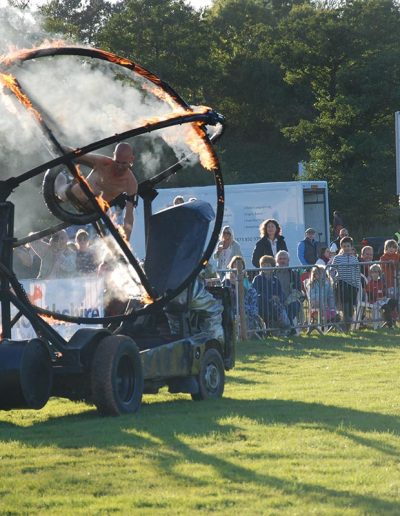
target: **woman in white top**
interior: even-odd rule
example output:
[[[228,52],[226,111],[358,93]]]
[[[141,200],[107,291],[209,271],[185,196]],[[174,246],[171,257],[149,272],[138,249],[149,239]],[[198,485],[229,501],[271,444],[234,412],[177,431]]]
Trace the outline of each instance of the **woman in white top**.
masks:
[[[224,226],[221,233],[219,242],[218,242],[216,251],[213,256],[217,263],[217,270],[223,270],[228,268],[228,265],[234,256],[243,256],[240,246],[238,242],[234,240],[234,235],[232,230],[230,226]]]

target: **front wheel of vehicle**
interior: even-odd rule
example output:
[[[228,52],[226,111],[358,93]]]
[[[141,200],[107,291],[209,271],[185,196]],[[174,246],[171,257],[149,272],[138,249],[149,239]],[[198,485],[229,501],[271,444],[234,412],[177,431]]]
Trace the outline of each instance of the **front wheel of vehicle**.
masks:
[[[198,376],[199,392],[195,394],[192,394],[192,399],[196,401],[219,398],[223,396],[225,381],[225,372],[223,360],[219,352],[216,349],[212,348],[206,351],[203,356],[200,369],[200,372]]]
[[[118,415],[136,412],[140,407],[142,398],[144,383],[141,359],[137,346],[131,338],[124,336],[110,336],[105,338],[100,342],[93,359],[91,371],[91,388],[93,401],[101,415]]]

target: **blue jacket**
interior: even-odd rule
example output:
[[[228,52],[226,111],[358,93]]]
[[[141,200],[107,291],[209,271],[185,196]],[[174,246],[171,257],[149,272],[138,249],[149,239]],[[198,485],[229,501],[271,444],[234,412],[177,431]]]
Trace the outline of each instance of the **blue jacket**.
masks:
[[[297,254],[299,261],[304,265],[312,265],[316,262],[318,257],[317,252],[317,243],[315,240],[311,240],[306,238],[298,243]]]

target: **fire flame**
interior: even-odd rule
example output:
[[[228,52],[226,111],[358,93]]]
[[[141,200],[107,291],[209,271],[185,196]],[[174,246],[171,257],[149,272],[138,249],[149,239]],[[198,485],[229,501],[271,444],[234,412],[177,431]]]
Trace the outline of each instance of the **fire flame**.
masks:
[[[39,112],[33,107],[31,102],[27,96],[22,92],[20,87],[16,78],[11,75],[5,74],[0,72],[0,82],[3,86],[11,91],[15,95],[19,102],[25,106],[28,110],[32,112],[35,117],[38,121],[42,121],[42,118]]]
[[[176,109],[178,107],[182,108],[181,107],[172,96],[160,87],[155,85],[152,85],[145,83],[142,85],[142,89],[151,93],[161,100],[167,103],[172,109]]]
[[[124,228],[123,225],[117,223],[117,216],[115,212],[111,212],[110,217],[111,220],[114,226],[117,228],[118,232],[128,247],[130,248],[130,243],[128,239]]]
[[[30,49],[17,49],[13,50],[13,47],[10,47],[10,52],[6,55],[0,57],[0,63],[8,66],[20,60],[22,60],[29,56],[32,52],[38,50],[50,47],[65,47],[66,43],[62,40],[52,40],[52,41],[45,39],[39,46],[33,47]]]
[[[218,166],[217,161],[213,153],[202,129],[204,122],[193,122],[189,124],[186,124],[185,141],[191,150],[198,155],[202,166],[208,170],[215,170]],[[140,121],[141,124],[146,125],[151,125],[166,120],[170,120],[186,114],[194,113],[205,114],[211,109],[204,106],[199,106],[192,110],[184,110],[182,107],[181,110],[176,110],[169,114],[157,117],[154,117]]]
[[[39,314],[40,317],[46,322],[51,325],[57,324],[60,325],[65,325],[72,324],[72,323],[64,321],[59,320],[52,316],[45,315],[43,314]]]
[[[95,196],[96,200],[98,203],[103,212],[105,213],[109,210],[110,206],[108,202],[101,196],[103,195],[97,195],[99,196]],[[93,192],[92,188],[90,184],[80,170],[80,166],[76,165],[76,169],[79,177],[82,182],[85,183],[88,188]]]
[[[201,163],[204,168],[208,170],[216,170],[218,166],[216,158],[210,149],[210,145],[207,141],[204,133],[202,128],[203,124],[198,122],[192,123],[190,127],[187,127],[186,137],[186,141],[192,151],[198,154]]]
[[[129,68],[150,81],[154,85],[143,84],[143,89],[147,90],[165,102],[173,109],[173,113],[169,116],[149,119],[144,122],[149,125],[160,120],[167,120],[182,113],[184,114],[194,112],[206,113],[209,108],[203,107],[192,109],[186,109],[179,104],[172,94],[168,93],[161,85],[161,80],[156,76],[139,65],[127,59],[115,55],[104,50],[96,49],[104,58],[110,62]],[[215,170],[217,167],[217,162],[209,143],[202,129],[204,122],[192,122],[186,131],[186,142],[192,151],[197,154],[203,167],[209,170]],[[37,51],[57,47],[61,48],[66,46],[65,41],[59,40],[57,41],[45,41],[40,45],[31,49],[24,49],[18,50],[0,58],[0,63],[7,66],[19,60],[23,60],[27,58]],[[37,120],[41,122],[42,118],[39,112],[35,110],[32,104],[28,98],[22,91],[16,79],[12,76],[0,72],[0,83],[14,93],[18,100],[29,110],[33,113]],[[109,207],[108,203],[101,196],[97,196],[96,198],[103,211],[107,211]],[[83,181],[88,184],[84,177],[80,176]]]
[[[155,301],[154,300],[148,293],[144,293],[141,298],[141,302],[145,304],[146,305],[151,304]]]

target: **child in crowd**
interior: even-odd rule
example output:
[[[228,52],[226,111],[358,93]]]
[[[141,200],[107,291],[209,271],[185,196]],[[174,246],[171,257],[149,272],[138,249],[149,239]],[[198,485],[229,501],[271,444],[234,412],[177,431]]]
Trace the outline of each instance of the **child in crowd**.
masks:
[[[318,266],[312,269],[310,278],[305,281],[305,286],[311,314],[315,313],[319,314],[319,319],[321,323],[333,322],[337,320],[334,293],[331,283],[327,275],[324,267]]]
[[[387,296],[387,291],[384,279],[383,280],[381,267],[377,264],[372,264],[369,269],[368,281],[365,287],[365,290],[368,298],[368,302],[372,304],[372,312],[373,320],[375,321],[379,319],[380,312],[382,309],[383,318],[389,328],[393,326],[394,311],[395,311],[397,303],[395,299],[389,298]]]
[[[335,273],[336,289],[336,298],[338,307],[343,311],[344,325],[345,332],[350,330],[354,309],[357,299],[358,291],[360,288],[361,282],[360,265],[358,260],[353,253],[353,239],[350,237],[343,237],[340,241],[340,253],[333,258],[332,263],[332,269]]]
[[[243,273],[244,306],[247,322],[248,330],[252,330],[253,322],[258,315],[258,296],[256,291],[248,279],[245,269],[245,264],[244,259],[238,255],[233,257],[228,265],[229,272],[226,273],[223,281],[224,285],[230,287],[231,289],[234,301],[236,301],[237,292],[237,275]],[[232,303],[236,309],[236,302]]]
[[[397,298],[397,274],[400,259],[400,255],[398,251],[398,245],[396,241],[391,239],[392,240],[386,240],[384,246],[384,254],[379,258],[382,263],[382,270],[386,284],[387,292],[388,296],[392,298]]]
[[[315,264],[318,265],[325,266],[330,262],[331,256],[330,248],[328,247],[322,247],[319,254],[319,257]]]
[[[76,269],[79,274],[95,274],[99,265],[96,256],[94,249],[90,244],[89,235],[87,231],[83,229],[79,229],[76,234],[75,238],[76,250]]]
[[[287,251],[282,250],[277,253],[275,258],[277,266],[275,274],[281,285],[285,300],[285,305],[288,316],[292,326],[296,326],[297,325],[302,314],[302,301],[304,301],[304,295],[302,291],[302,285],[300,275],[297,269],[292,269],[288,268],[290,264],[290,257]]]
[[[285,297],[280,283],[278,279],[274,274],[275,260],[272,256],[265,255],[260,258],[260,268],[264,269],[253,279],[253,286],[257,292],[258,298],[259,313],[264,320],[268,328],[274,328],[275,325],[282,329],[288,329],[291,325],[284,305]]]

